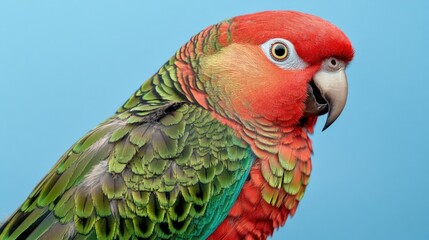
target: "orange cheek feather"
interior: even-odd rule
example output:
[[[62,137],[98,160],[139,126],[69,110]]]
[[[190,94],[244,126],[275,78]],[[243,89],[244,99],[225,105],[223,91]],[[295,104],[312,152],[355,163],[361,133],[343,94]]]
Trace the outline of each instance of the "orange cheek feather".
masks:
[[[210,84],[215,92],[224,96],[220,98],[223,102],[221,104],[225,110],[231,110],[238,114],[241,118],[248,119],[252,119],[256,117],[263,117],[268,120],[281,123],[288,125],[297,123],[302,116],[303,110],[305,106],[304,102],[307,96],[307,84],[317,70],[317,66],[301,70],[284,70],[269,61],[258,45],[257,46],[238,44],[233,44],[213,57],[215,58],[204,62],[212,71],[206,74],[211,74],[212,78]],[[240,56],[239,61],[236,56]]]
[[[307,96],[307,84],[313,75],[305,71],[288,71],[281,69],[276,66],[262,66],[266,73],[264,78],[256,79],[251,79],[253,84],[249,84],[249,86],[241,91],[238,91],[238,97],[233,101],[236,110],[244,114],[246,112],[251,115],[260,115],[269,120],[276,122],[296,123],[302,116],[302,113],[305,106],[304,103]],[[266,65],[271,65],[269,61]]]

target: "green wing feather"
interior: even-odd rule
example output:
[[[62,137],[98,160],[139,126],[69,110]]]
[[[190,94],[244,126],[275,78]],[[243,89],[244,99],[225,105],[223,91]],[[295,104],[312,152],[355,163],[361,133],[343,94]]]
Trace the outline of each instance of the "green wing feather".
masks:
[[[233,130],[215,120],[209,112],[197,106],[185,103],[167,103],[161,101],[148,104],[127,104],[136,105],[123,110],[87,134],[63,155],[51,171],[36,187],[25,202],[0,229],[0,239],[81,239],[134,239],[138,238],[159,239],[171,238],[184,239],[203,239],[209,236],[225,217],[239,193],[254,159],[249,146],[234,136]]]
[[[202,91],[193,69],[198,69],[197,45],[214,43],[213,47],[206,45],[202,51],[213,51],[217,48],[216,41],[206,41],[206,38],[214,40],[221,33],[217,26],[209,32],[203,31],[186,44],[154,75],[140,87],[130,99],[118,110],[117,114],[88,133],[64,154],[45,178],[38,184],[25,202],[0,228],[0,239],[164,239],[168,238],[183,239],[206,239],[226,216],[237,197],[248,175],[254,156],[247,144],[235,137],[233,130],[214,119],[210,112],[192,103],[191,85],[198,88],[193,91]],[[196,81],[183,85],[179,84],[179,77],[184,81]],[[179,65],[187,71],[181,72]]]

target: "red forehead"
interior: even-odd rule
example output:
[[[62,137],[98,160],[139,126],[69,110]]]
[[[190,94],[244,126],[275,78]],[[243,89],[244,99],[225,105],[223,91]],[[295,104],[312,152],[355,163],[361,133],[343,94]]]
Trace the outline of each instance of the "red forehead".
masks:
[[[290,11],[269,11],[235,17],[231,29],[233,42],[240,43],[249,43],[259,45],[272,38],[283,38],[291,41],[294,45],[299,56],[305,61],[311,64],[322,60],[329,57],[336,57],[350,62],[354,53],[351,43],[345,34],[338,28],[327,21],[315,16],[298,12]]]

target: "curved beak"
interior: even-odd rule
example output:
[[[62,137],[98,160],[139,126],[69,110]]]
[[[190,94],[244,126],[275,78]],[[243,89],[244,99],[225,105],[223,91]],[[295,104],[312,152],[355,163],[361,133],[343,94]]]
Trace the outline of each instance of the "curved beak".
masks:
[[[326,101],[328,105],[328,116],[325,124],[322,131],[326,129],[338,118],[345,106],[347,98],[348,92],[348,86],[347,77],[345,73],[345,67],[343,66],[338,69],[323,68],[316,73],[313,78],[314,83],[319,90],[322,96]]]
[[[308,85],[307,98],[305,103],[306,107],[304,113],[304,117],[314,116],[315,115],[319,116],[328,113],[327,119],[322,131],[326,130],[339,116],[344,108],[346,103],[348,92],[348,87],[347,78],[345,73],[346,63],[335,58],[328,58],[323,61],[321,67],[318,72],[317,71]]]

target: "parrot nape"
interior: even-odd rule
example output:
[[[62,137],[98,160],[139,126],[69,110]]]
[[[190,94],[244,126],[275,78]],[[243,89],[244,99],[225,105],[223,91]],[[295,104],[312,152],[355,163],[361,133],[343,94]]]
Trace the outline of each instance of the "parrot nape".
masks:
[[[318,116],[328,113],[324,129],[330,126],[342,112],[347,98],[347,79],[344,70],[355,54],[351,43],[344,33],[332,24],[318,17],[294,11],[268,11],[231,18],[209,27],[194,36],[182,47],[120,107],[114,115],[82,137],[63,155],[49,173],[35,188],[23,204],[0,228],[0,239],[257,239],[266,239],[277,228],[285,224],[287,217],[294,214],[308,184],[311,170],[312,145],[309,136],[313,131]]]

